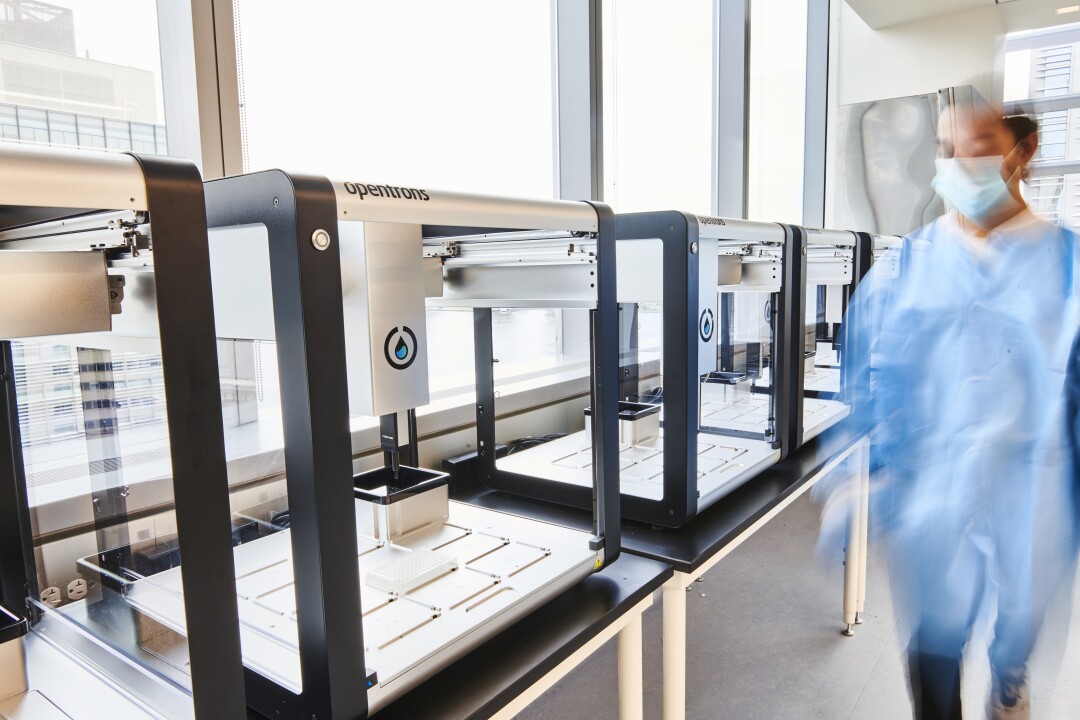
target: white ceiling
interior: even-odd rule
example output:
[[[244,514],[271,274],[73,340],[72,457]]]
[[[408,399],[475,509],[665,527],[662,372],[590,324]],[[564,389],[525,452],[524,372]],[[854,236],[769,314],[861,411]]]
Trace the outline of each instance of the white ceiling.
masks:
[[[878,30],[905,23],[932,18],[960,11],[982,8],[990,8],[996,5],[1003,32],[1015,32],[1080,21],[1080,13],[1058,15],[1056,11],[1060,7],[1078,4],[1080,0],[910,0],[902,2],[895,0],[846,0],[847,4],[873,29]]]
[[[848,5],[873,29],[880,29],[894,25],[925,19],[958,11],[995,5],[995,0],[907,0],[903,2],[892,0],[847,0]],[[1024,0],[1013,0],[1018,3]]]

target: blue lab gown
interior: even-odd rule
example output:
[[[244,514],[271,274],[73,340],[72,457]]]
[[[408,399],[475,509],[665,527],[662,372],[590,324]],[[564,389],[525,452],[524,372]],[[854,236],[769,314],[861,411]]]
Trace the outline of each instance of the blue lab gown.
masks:
[[[869,351],[857,365],[856,423],[873,432],[870,529],[887,537],[894,588],[914,616],[918,652],[957,658],[982,604],[992,600],[998,612],[990,659],[997,670],[1023,668],[1052,595],[1071,579],[1077,546],[1076,453],[1076,407],[1080,405],[1080,355],[1069,361],[1080,323],[1080,249],[1075,234],[1036,220],[1025,213],[1008,231],[992,234],[983,244],[963,237],[955,217],[943,217],[904,240],[900,278],[887,279],[872,270],[853,298],[846,329],[869,338]]]

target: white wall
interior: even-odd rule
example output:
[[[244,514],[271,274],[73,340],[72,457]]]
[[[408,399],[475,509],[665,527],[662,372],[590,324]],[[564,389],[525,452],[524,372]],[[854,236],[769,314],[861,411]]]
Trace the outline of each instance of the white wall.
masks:
[[[971,84],[988,100],[1000,102],[1003,96],[1004,76],[1004,37],[1008,21],[995,5],[960,11],[874,30],[843,0],[832,4],[832,31],[830,41],[829,135],[827,140],[826,225],[831,227],[837,223],[835,202],[838,141],[836,123],[838,106],[935,92],[946,87]],[[1019,0],[1017,4],[1028,3],[1034,0]]]
[[[987,99],[1001,100],[1001,73],[993,71],[1001,59],[996,51],[1003,38],[997,7],[993,5],[889,27],[875,32],[845,2],[841,2],[838,21],[839,46],[838,71],[839,105],[927,93],[951,86],[971,84]]]

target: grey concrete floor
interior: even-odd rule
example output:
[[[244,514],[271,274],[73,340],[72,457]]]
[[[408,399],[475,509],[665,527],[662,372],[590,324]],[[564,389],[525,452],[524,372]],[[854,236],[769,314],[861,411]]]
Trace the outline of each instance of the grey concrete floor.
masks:
[[[842,556],[822,558],[816,552],[820,509],[804,496],[712,569],[688,594],[688,657],[687,720],[801,719],[904,720],[911,718],[903,656],[902,612],[893,607],[884,557],[871,546],[865,620],[852,638],[841,636]],[[522,720],[615,720],[618,716],[615,645],[612,641],[518,716]],[[1066,621],[1050,624],[1031,664],[1033,717],[1042,720],[1080,720],[1080,633]],[[661,611],[659,593],[644,618],[645,718],[661,719]],[[982,720],[990,670],[980,654],[989,625],[988,620],[972,639],[964,679],[965,719]],[[1063,601],[1063,608],[1072,607],[1073,625],[1080,625],[1075,592]],[[1067,618],[1068,613],[1059,611],[1054,618]]]

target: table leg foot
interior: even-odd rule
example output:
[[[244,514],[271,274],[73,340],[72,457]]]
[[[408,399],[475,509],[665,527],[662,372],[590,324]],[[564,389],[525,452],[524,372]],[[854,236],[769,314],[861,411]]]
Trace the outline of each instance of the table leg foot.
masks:
[[[847,624],[846,629],[842,631],[842,634],[847,637],[851,637],[855,634],[852,629],[852,624]]]

